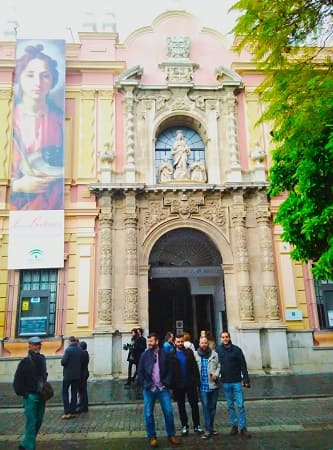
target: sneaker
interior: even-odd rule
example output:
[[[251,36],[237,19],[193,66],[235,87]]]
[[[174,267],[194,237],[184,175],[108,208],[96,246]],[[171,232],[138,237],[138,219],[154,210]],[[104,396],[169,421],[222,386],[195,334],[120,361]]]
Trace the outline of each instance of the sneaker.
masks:
[[[150,447],[154,448],[158,447],[158,442],[156,437],[153,437],[149,439],[149,441]]]
[[[199,434],[203,434],[204,432],[204,430],[202,429],[200,425],[198,425],[198,426],[194,428],[194,432]]]
[[[235,425],[233,425],[230,432],[230,435],[237,435],[238,433],[238,427]]]
[[[202,434],[201,438],[205,440],[211,438],[211,435],[213,435],[209,432],[204,432],[206,433]]]
[[[71,414],[65,414],[60,418],[63,420],[67,420],[73,418],[71,417],[75,417]]]
[[[172,436],[168,438],[169,442],[173,445],[180,445],[180,443],[179,439],[175,436]]]
[[[189,427],[187,426],[183,426],[181,434],[183,435],[181,436],[187,436],[189,432]]]
[[[211,434],[215,436],[216,435],[218,435],[218,431],[214,429],[211,431]]]
[[[241,437],[244,438],[248,439],[252,437],[252,435],[248,432],[246,428],[244,428],[240,430]]]

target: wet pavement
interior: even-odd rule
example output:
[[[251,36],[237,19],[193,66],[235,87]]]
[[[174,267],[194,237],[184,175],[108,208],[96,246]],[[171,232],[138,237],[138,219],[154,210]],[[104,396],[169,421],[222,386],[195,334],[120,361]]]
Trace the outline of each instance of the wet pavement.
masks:
[[[333,396],[333,373],[321,373],[319,374],[285,375],[251,375],[251,388],[245,390],[245,398],[250,400],[265,399],[303,398]],[[133,386],[129,389],[124,389],[125,380],[95,379],[90,379],[88,385],[90,404],[98,405],[105,404],[116,404],[139,403],[143,402],[141,393]],[[11,384],[7,383],[0,383],[0,408],[7,408],[21,406],[22,400],[13,391]],[[51,381],[55,391],[55,396],[50,400],[49,405],[62,405],[61,396],[61,381]],[[220,393],[220,400],[224,399],[222,391]]]
[[[245,403],[248,420],[248,428],[252,435],[252,439],[244,440],[239,436],[233,437],[229,436],[230,426],[225,401],[218,401],[215,425],[220,434],[207,441],[203,441],[190,430],[190,436],[182,438],[181,448],[187,449],[236,450],[244,449],[253,450],[257,449],[274,450],[305,449],[310,450],[333,450],[333,397],[319,397],[321,398],[272,400],[250,400]],[[149,448],[145,435],[142,403],[131,403],[133,404],[103,405],[89,407],[89,412],[66,421],[61,420],[62,408],[47,406],[44,421],[37,439],[37,450],[65,450],[73,449],[96,450],[111,450],[115,449],[144,450]],[[24,425],[23,409],[0,409],[0,449],[12,450],[17,448]],[[163,417],[159,405],[156,405],[155,414],[157,434],[161,449],[172,449],[165,436]],[[178,436],[180,433],[180,425],[177,408],[174,403],[174,413]],[[200,411],[202,417],[201,404]]]
[[[240,436],[232,437],[228,435],[230,427],[226,404],[222,394],[218,403],[215,426],[220,434],[209,440],[203,441],[191,432],[189,436],[182,438],[181,448],[191,450],[209,449],[214,450],[297,450],[333,450],[333,386],[331,374],[314,374],[310,375],[252,376],[252,388],[245,391],[248,428],[252,435],[252,439],[243,441]],[[56,389],[56,396],[47,405],[44,421],[37,440],[37,450],[144,450],[149,448],[145,434],[143,415],[143,404],[140,392],[134,386],[125,390],[124,381],[104,380],[91,380],[89,384],[90,405],[89,412],[66,421],[60,419],[63,412],[60,400],[60,383],[53,382]],[[13,450],[17,448],[24,425],[23,409],[17,406],[22,404],[20,398],[13,395],[11,385],[2,383],[0,387],[0,449]],[[156,405],[155,414],[159,448],[167,450],[173,448],[165,436],[163,416],[159,405]],[[180,424],[176,404],[173,405],[178,436],[180,433]],[[10,404],[11,399],[15,400],[15,404]]]

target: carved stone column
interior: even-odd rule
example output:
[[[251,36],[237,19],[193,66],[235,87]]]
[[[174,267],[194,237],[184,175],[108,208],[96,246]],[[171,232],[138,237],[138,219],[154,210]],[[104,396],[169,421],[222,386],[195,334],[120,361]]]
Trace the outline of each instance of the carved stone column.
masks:
[[[238,138],[237,127],[236,104],[236,98],[234,94],[234,87],[233,89],[228,90],[225,98],[227,113],[227,137],[229,146],[229,150],[230,166],[228,173],[228,182],[237,182],[242,180],[241,168],[240,163],[239,155]]]
[[[125,200],[125,221],[126,243],[127,250],[126,259],[126,265],[127,271],[125,281],[125,293],[124,316],[124,322],[133,326],[138,326],[138,274],[137,251],[137,222],[136,201],[135,192],[127,192]]]
[[[256,219],[259,230],[259,237],[262,265],[262,280],[264,296],[264,303],[266,318],[269,321],[280,321],[280,314],[277,290],[277,287],[275,281],[274,269],[273,246],[270,224],[270,218],[271,214],[267,203],[260,203],[256,209]]]
[[[125,169],[126,175],[126,182],[131,183],[135,183],[135,166],[134,143],[134,101],[133,88],[132,86],[125,89],[125,95],[124,102],[125,106],[126,124],[126,148],[127,148]]]
[[[112,225],[113,221],[112,212],[112,200],[111,196],[108,192],[104,192],[100,200],[101,210],[99,216],[99,233],[100,249],[99,264],[100,268],[99,275],[98,301],[97,318],[97,329],[107,331],[111,331],[112,319],[112,239]]]
[[[233,205],[231,209],[231,220],[233,228],[233,233],[235,244],[235,263],[236,273],[239,289],[239,298],[240,318],[241,322],[254,322],[254,312],[252,287],[250,282],[249,261],[248,256],[246,235],[245,222],[246,213],[243,204],[239,203]]]
[[[5,180],[8,176],[8,168],[10,164],[10,157],[11,151],[10,147],[12,139],[11,138],[11,122],[10,118],[11,112],[11,106],[12,90],[3,88],[0,91],[0,147],[2,150],[0,153],[0,179]],[[5,203],[4,201],[0,203],[1,209],[5,209]]]
[[[80,144],[78,147],[78,152],[76,161],[77,167],[77,176],[78,180],[91,180],[96,169],[96,156],[95,139],[96,141],[95,128],[96,117],[95,114],[95,90],[81,90],[81,106],[80,129]]]

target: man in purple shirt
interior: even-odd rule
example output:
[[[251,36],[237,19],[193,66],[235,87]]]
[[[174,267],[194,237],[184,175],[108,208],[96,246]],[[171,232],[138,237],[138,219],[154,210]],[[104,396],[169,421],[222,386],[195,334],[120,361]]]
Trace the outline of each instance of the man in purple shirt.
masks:
[[[158,446],[158,442],[156,436],[156,432],[154,416],[154,408],[157,398],[160,403],[164,417],[167,436],[170,443],[174,445],[179,445],[180,441],[175,435],[175,428],[172,404],[170,391],[169,391],[172,381],[172,367],[170,361],[170,355],[162,350],[159,346],[159,339],[157,333],[150,333],[147,339],[148,348],[141,356],[138,371],[138,384],[143,387],[144,410],[144,414],[146,430],[150,446],[154,448]]]

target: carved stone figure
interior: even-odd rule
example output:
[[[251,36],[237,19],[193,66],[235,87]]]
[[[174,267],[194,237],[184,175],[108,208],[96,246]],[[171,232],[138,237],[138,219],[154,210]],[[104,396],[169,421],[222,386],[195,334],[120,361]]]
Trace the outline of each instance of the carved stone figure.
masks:
[[[196,157],[195,161],[190,168],[191,176],[191,180],[201,182],[206,182],[207,180],[207,176],[205,167],[204,163],[200,160],[200,157]]]
[[[173,167],[172,166],[168,160],[169,159],[165,156],[162,163],[160,164],[159,169],[159,182],[162,183],[172,180],[173,171]]]
[[[176,139],[171,149],[171,153],[173,157],[173,166],[175,170],[174,173],[174,179],[189,179],[188,159],[191,154],[191,150],[184,139],[181,129],[177,131]]]

